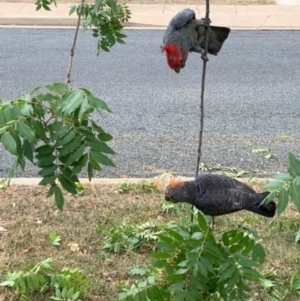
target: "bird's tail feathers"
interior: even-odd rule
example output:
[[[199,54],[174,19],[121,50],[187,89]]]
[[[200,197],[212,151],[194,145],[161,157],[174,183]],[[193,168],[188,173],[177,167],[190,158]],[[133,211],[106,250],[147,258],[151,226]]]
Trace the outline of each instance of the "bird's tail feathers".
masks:
[[[274,216],[276,211],[276,205],[274,201],[272,201],[268,203],[261,204],[261,203],[269,194],[269,192],[264,192],[262,193],[258,193],[257,196],[258,201],[257,204],[250,208],[248,210],[258,214],[266,217],[270,217],[270,218]]]
[[[258,202],[262,202],[269,194],[269,192],[263,192],[261,193],[257,193],[256,195]]]
[[[230,32],[230,28],[224,27],[214,26],[210,26],[211,30],[215,33],[216,36],[218,41],[221,43],[223,43],[227,38]]]

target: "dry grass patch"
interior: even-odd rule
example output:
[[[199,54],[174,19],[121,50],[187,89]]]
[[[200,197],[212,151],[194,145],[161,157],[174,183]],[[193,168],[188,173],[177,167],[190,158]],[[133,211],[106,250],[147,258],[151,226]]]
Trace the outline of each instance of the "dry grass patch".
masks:
[[[115,228],[123,222],[127,224],[138,225],[148,222],[157,225],[166,224],[171,221],[189,221],[189,205],[183,205],[183,209],[179,215],[173,210],[167,213],[162,211],[163,197],[162,192],[155,189],[146,193],[144,189],[135,189],[134,185],[122,193],[115,193],[121,187],[114,185],[86,186],[83,194],[75,197],[70,195],[66,196],[67,201],[63,212],[57,210],[52,199],[45,199],[46,189],[39,187],[15,186],[0,191],[0,227],[5,228],[0,233],[0,282],[8,272],[19,269],[29,264],[39,262],[48,257],[52,257],[56,268],[68,267],[72,268],[79,267],[91,279],[91,286],[88,296],[83,300],[92,300],[105,301],[116,300],[122,286],[126,281],[134,279],[128,273],[130,267],[145,266],[150,262],[146,248],[114,254],[103,250],[106,235],[110,229]],[[275,288],[282,292],[289,289],[289,283],[292,271],[300,274],[300,248],[293,240],[293,235],[300,223],[299,215],[291,205],[283,217],[276,219],[273,227],[269,227],[270,220],[245,212],[216,218],[216,232],[226,229],[232,229],[243,222],[248,227],[256,229],[268,254],[266,262],[261,269],[268,278],[275,281]],[[253,300],[268,300],[273,291],[258,287],[253,292]],[[19,299],[8,289],[0,287],[0,300],[14,301]],[[50,231],[55,231],[62,239],[59,246],[52,246],[49,236]],[[284,300],[295,301],[300,298],[289,292]],[[37,294],[34,300],[39,301],[45,300],[45,296]],[[101,234],[97,233],[98,224],[101,225]]]

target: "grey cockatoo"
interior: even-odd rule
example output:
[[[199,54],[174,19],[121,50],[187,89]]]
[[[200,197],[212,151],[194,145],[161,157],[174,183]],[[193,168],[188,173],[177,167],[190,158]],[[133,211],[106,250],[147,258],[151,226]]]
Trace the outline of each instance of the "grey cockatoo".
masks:
[[[166,52],[167,62],[170,68],[179,73],[180,69],[184,67],[189,53],[190,51],[197,52],[202,54],[202,59],[208,59],[203,56],[205,44],[204,42],[205,32],[205,19],[196,19],[194,11],[188,8],[186,8],[173,17],[168,26],[165,32],[163,39],[164,44],[161,49]],[[228,36],[231,28],[224,27],[210,26],[210,29],[208,33],[208,53],[210,54],[217,55]]]

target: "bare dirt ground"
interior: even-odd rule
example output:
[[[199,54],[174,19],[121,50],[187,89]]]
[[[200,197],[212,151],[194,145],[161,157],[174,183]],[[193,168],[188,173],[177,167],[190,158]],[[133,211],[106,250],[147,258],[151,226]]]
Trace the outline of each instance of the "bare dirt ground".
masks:
[[[81,195],[77,196],[66,195],[65,209],[61,213],[55,206],[53,199],[45,199],[46,189],[32,186],[13,186],[5,190],[0,190],[0,283],[8,272],[20,269],[31,263],[37,263],[49,257],[53,258],[55,268],[69,267],[82,269],[91,281],[91,287],[88,295],[82,300],[89,301],[100,301],[117,300],[117,296],[125,282],[136,278],[129,275],[129,267],[146,266],[150,262],[149,255],[149,246],[144,245],[137,250],[114,253],[103,250],[109,231],[122,223],[129,225],[139,225],[148,222],[158,227],[172,221],[189,221],[188,205],[182,204],[179,215],[175,210],[169,212],[163,211],[162,206],[164,202],[161,189],[148,188],[152,185],[141,186],[131,185],[127,191],[120,192],[120,186],[113,185],[95,186],[87,185]],[[276,290],[281,292],[289,291],[289,282],[293,272],[299,273],[299,246],[294,241],[293,234],[300,225],[298,212],[291,205],[282,217],[274,219],[273,227],[269,226],[270,219],[265,218],[246,212],[238,213],[216,218],[215,233],[227,229],[231,229],[242,223],[246,226],[254,229],[258,232],[264,246],[268,252],[267,259],[260,269],[262,274],[268,279],[274,281]],[[253,292],[252,299],[257,301],[270,300],[270,296],[274,293],[274,288],[268,289],[257,286]],[[12,290],[0,286],[0,301],[14,301],[19,300]],[[51,244],[49,237],[50,231],[54,231],[62,237],[59,247]],[[288,292],[284,300],[294,301],[299,300],[298,296]],[[45,295],[36,294],[32,300],[39,301],[45,300]],[[101,234],[95,231],[101,226]],[[255,190],[262,190],[256,184]]]

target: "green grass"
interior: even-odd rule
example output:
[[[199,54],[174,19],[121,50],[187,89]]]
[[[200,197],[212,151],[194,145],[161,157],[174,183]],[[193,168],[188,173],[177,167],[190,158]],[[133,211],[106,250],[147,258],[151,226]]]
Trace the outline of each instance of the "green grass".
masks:
[[[127,191],[120,192],[120,185],[86,186],[82,194],[78,196],[66,195],[66,203],[63,213],[56,209],[53,199],[45,199],[46,190],[40,187],[13,186],[5,190],[0,190],[0,210],[1,214],[0,229],[0,282],[4,280],[6,273],[43,260],[48,257],[52,257],[56,268],[68,267],[82,269],[91,281],[91,288],[88,296],[83,300],[114,301],[126,283],[138,277],[129,275],[130,268],[135,267],[146,266],[150,261],[148,254],[152,251],[151,243],[142,241],[129,251],[123,248],[122,252],[117,253],[109,252],[103,249],[111,229],[122,229],[121,224],[134,226],[148,223],[152,225],[156,231],[163,225],[173,221],[184,223],[190,221],[189,205],[182,204],[178,207],[169,206],[163,210],[163,193],[149,185],[144,184],[138,185],[123,185],[122,189]],[[296,301],[300,298],[291,292],[290,285],[291,276],[294,271],[300,276],[300,245],[294,242],[294,233],[298,231],[300,226],[299,214],[293,206],[289,206],[286,212],[282,217],[273,219],[272,227],[269,226],[270,220],[247,212],[243,212],[215,218],[215,232],[234,228],[242,225],[255,229],[262,240],[262,244],[268,252],[266,263],[261,268],[261,272],[270,280],[274,281],[274,287],[269,289],[258,286],[253,289],[252,300],[276,301],[281,299],[273,299],[277,290],[277,294],[287,292],[286,297],[281,300]],[[0,288],[0,300],[19,300],[12,291],[6,288]],[[58,245],[53,245],[49,236],[52,231],[61,238]],[[34,296],[34,301],[40,301],[45,300],[45,296],[38,294]],[[260,186],[254,188],[260,190]]]

